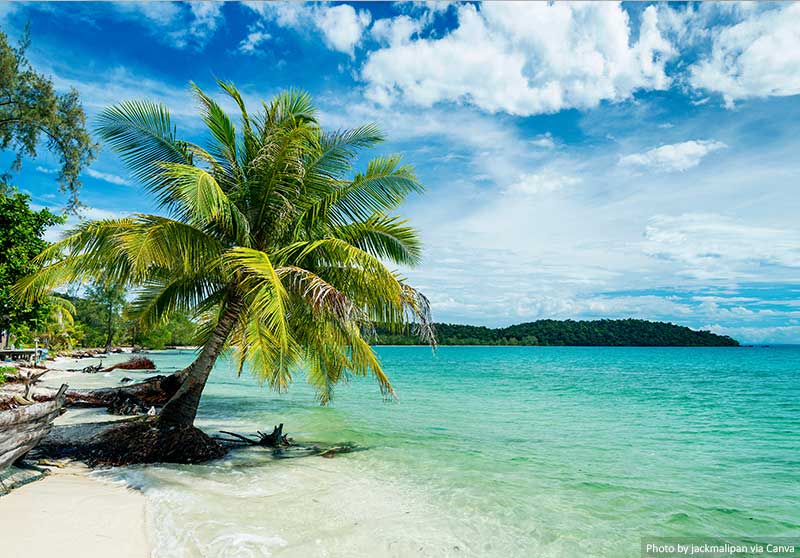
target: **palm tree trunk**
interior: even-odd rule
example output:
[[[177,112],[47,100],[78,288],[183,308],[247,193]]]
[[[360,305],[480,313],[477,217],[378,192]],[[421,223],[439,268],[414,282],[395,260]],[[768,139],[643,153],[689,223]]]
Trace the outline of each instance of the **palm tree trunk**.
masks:
[[[175,394],[164,406],[159,417],[160,421],[172,424],[183,425],[192,425],[194,421],[202,394],[211,371],[231,331],[235,325],[239,314],[239,304],[229,302],[225,311],[220,318],[214,330],[195,361],[185,370],[187,376]]]

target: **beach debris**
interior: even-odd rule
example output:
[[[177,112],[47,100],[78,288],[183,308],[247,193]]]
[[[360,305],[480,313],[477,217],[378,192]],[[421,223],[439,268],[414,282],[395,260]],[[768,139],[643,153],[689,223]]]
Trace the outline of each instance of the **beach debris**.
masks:
[[[98,363],[94,365],[89,365],[79,368],[69,368],[64,370],[70,372],[93,373],[102,371],[103,364],[102,363],[102,359],[105,358],[101,356],[99,357],[92,357],[99,359]]]
[[[110,414],[126,416],[143,415],[148,406],[145,402],[133,395],[122,392],[119,392],[108,402],[107,409]]]
[[[154,405],[158,407],[166,403],[179,388],[185,376],[180,372],[170,375],[156,375],[141,382],[129,383],[121,386],[100,388],[89,390],[68,390],[67,395],[67,404],[72,406],[93,407],[119,407],[120,395],[129,396],[128,400],[134,398],[141,403],[143,409],[147,409]]]
[[[156,416],[157,412],[155,406],[151,406],[147,413],[148,416]]]
[[[62,460],[59,461],[47,459],[40,459],[36,461],[36,466],[47,467],[62,468],[66,467],[66,461]]]
[[[7,381],[10,383],[22,383],[24,387],[24,400],[33,401],[32,391],[35,384],[39,383],[40,379],[48,370],[38,370],[19,368],[16,374],[7,376]],[[25,403],[19,402],[19,404],[27,404]]]
[[[84,423],[55,426],[48,436],[33,450],[32,457],[39,459],[67,459],[81,461],[92,467],[96,466],[167,462],[172,463],[198,463],[222,457],[227,453],[227,449],[196,427],[166,423],[155,417],[143,416],[119,420],[96,423]]]
[[[22,457],[50,432],[53,420],[60,414],[67,388],[65,383],[58,391],[52,400],[38,403],[29,401],[27,397],[21,398],[19,394],[15,394],[12,403],[19,405],[0,412],[0,470],[4,469]]]
[[[102,370],[102,372],[109,372],[116,369],[131,370],[156,370],[156,365],[152,360],[146,357],[138,356],[137,357],[133,357],[123,362],[115,364]]]
[[[291,442],[288,438],[288,436],[283,434],[284,423],[274,426],[273,432],[267,434],[257,430],[257,436],[251,437],[227,431],[221,431],[219,432],[235,438],[233,439],[217,438],[222,441],[277,448],[290,446]]]
[[[221,434],[227,434],[229,438],[216,436],[216,440],[228,445],[255,446],[273,448],[273,457],[278,458],[293,458],[315,456],[320,456],[327,459],[333,458],[338,454],[364,450],[353,443],[345,442],[337,445],[325,447],[325,444],[298,444],[283,434],[283,423],[274,427],[272,434],[266,434],[260,431],[254,436],[249,436],[227,431],[220,431]]]
[[[102,368],[102,360],[101,362],[95,365],[90,365],[85,367],[80,370],[83,373],[94,373],[101,372]]]
[[[125,384],[130,383],[134,381],[133,378],[128,377],[124,377],[120,379],[120,383]]]
[[[334,458],[337,453],[346,453],[350,451],[350,450],[340,446],[336,446],[328,449],[324,451],[320,454],[321,457],[330,459]]]
[[[189,425],[176,425],[162,422],[156,417],[145,417],[113,427],[100,435],[91,445],[86,458],[90,464],[122,465],[127,464],[164,462],[177,463],[198,463],[222,457],[227,451],[223,446],[196,427]]]
[[[13,394],[12,400],[15,404],[24,406],[31,405],[35,403],[35,401],[29,399],[25,396],[18,394]]]

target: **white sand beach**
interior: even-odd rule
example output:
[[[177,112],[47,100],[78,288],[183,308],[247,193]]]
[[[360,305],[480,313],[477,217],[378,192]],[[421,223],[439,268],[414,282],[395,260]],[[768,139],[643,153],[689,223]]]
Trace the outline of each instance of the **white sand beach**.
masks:
[[[72,464],[62,469],[55,469],[48,477],[17,489],[0,499],[0,521],[7,536],[3,537],[3,556],[26,556],[32,558],[52,556],[63,558],[144,558],[152,555],[147,533],[145,496],[122,485],[91,478],[86,467]]]

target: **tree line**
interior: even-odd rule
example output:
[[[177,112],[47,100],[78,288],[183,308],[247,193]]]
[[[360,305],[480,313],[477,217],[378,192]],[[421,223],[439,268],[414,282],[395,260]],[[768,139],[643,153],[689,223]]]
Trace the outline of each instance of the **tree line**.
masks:
[[[514,345],[543,346],[739,346],[738,342],[730,337],[715,334],[708,331],[699,331],[670,323],[633,319],[579,321],[546,319],[499,328],[491,328],[480,326],[439,323],[434,324],[438,341],[442,345]],[[377,335],[377,344],[415,345],[419,343],[418,338],[410,331],[398,334],[378,328]]]

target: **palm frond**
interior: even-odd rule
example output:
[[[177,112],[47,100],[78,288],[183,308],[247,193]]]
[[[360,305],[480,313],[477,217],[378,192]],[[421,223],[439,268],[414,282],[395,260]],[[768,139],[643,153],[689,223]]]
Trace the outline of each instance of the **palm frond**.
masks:
[[[173,201],[169,187],[163,183],[161,172],[163,163],[193,164],[189,143],[177,139],[175,129],[171,121],[169,110],[163,105],[145,100],[130,100],[105,109],[98,117],[96,130],[99,136],[111,146],[112,150],[119,154],[130,170],[131,174],[155,194],[160,204],[170,209]]]
[[[236,130],[235,126],[228,115],[217,102],[201,90],[195,83],[190,83],[191,88],[201,107],[201,116],[206,126],[211,133],[213,140],[210,147],[210,152],[218,160],[224,161],[223,166],[233,181],[244,175],[239,165]]]
[[[165,163],[163,167],[163,175],[166,179],[171,181],[175,189],[174,195],[181,200],[182,204],[187,208],[185,219],[189,223],[202,229],[210,227],[219,227],[224,234],[236,243],[245,246],[249,244],[249,225],[246,218],[229,198],[219,185],[214,177],[205,170],[192,165]]]
[[[422,245],[415,229],[407,225],[407,221],[391,216],[376,214],[364,221],[355,222],[332,229],[332,234],[374,256],[399,264],[414,265],[420,262],[422,254]]]

